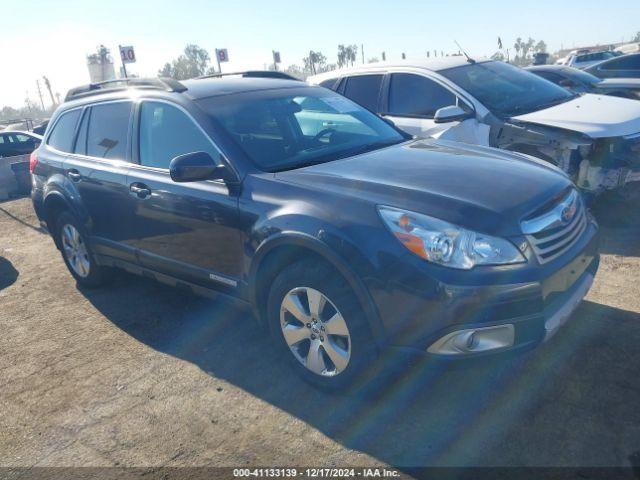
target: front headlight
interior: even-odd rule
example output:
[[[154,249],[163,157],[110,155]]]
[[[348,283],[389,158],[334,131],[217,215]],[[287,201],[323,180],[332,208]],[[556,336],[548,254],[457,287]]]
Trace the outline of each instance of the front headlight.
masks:
[[[385,206],[378,206],[379,213],[387,226],[400,242],[412,252],[428,261],[452,268],[463,269],[470,269],[477,265],[497,265],[521,263],[527,261],[514,244],[505,239],[491,236],[468,230],[444,221],[418,213]]]

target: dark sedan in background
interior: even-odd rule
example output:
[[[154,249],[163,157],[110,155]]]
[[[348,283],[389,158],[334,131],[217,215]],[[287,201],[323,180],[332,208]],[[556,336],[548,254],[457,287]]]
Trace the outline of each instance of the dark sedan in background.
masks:
[[[593,65],[584,70],[600,78],[640,78],[640,53],[633,53],[606,60]]]
[[[28,155],[38,147],[42,140],[41,136],[30,132],[18,131],[6,131],[0,131],[0,158],[22,155]]]
[[[640,99],[640,78],[608,78],[602,79],[582,70],[562,65],[537,65],[525,69],[574,93],[588,93],[603,94],[634,99]]]

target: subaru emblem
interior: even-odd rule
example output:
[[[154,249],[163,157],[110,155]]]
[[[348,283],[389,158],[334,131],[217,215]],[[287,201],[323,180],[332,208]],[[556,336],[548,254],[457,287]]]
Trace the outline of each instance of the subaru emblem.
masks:
[[[562,221],[566,224],[570,222],[573,218],[576,212],[576,207],[575,203],[564,208],[561,213],[561,217]]]

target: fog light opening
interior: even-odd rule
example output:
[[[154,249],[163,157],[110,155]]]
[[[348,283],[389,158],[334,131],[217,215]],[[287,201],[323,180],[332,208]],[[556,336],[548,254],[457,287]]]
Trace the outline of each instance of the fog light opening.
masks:
[[[465,355],[478,353],[506,348],[513,346],[515,339],[515,327],[511,324],[460,330],[448,333],[432,344],[427,350],[430,353],[440,355]]]

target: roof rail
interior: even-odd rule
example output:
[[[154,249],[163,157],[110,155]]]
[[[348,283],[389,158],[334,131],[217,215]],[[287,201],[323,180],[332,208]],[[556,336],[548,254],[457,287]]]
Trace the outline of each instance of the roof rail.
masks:
[[[197,79],[216,78],[228,76],[239,76],[247,78],[266,78],[303,81],[293,76],[283,72],[270,70],[249,70],[251,71],[246,71],[227,73],[215,73],[202,76],[195,78]]]
[[[169,78],[160,77],[156,78],[130,78],[109,80],[101,82],[93,83],[70,89],[65,97],[65,101],[81,98],[111,91],[115,91],[124,90],[130,87],[135,87],[149,89],[158,89],[173,92],[183,92],[187,90],[187,87],[177,80]]]

